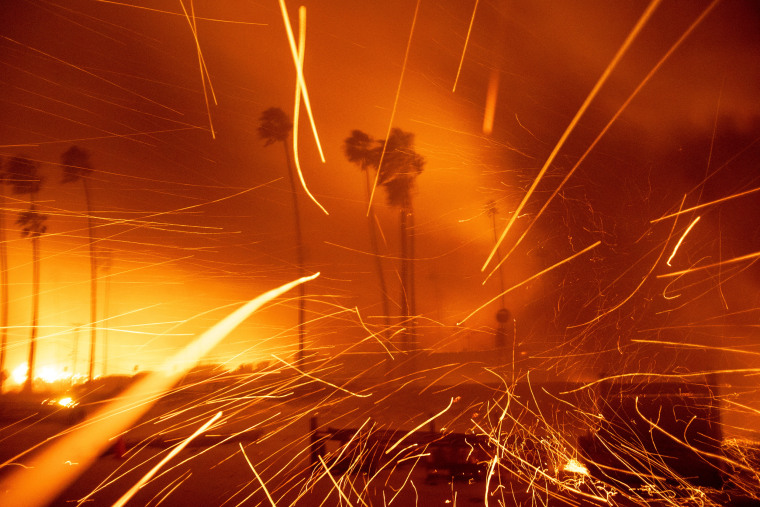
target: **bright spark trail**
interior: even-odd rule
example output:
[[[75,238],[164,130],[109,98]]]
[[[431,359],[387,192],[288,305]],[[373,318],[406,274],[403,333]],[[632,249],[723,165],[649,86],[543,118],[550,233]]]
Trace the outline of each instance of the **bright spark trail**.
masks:
[[[507,225],[481,268],[484,271],[496,253],[497,249],[504,239],[541,180],[571,133],[616,66],[647,22],[660,2],[660,0],[653,0],[648,6],[637,23],[632,30],[586,98],[555,146],[518,206],[513,212]]]

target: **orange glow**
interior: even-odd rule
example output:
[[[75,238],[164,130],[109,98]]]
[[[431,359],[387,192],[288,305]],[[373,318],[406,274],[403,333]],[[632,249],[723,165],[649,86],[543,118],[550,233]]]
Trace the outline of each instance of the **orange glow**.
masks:
[[[45,506],[94,461],[109,445],[111,439],[125,431],[156,402],[157,397],[172,385],[215,345],[227,335],[230,331],[263,305],[299,285],[318,277],[317,273],[283,285],[258,296],[231,313],[165,362],[161,370],[147,375],[139,381],[131,385],[124,394],[99,410],[69,433],[55,441],[43,452],[33,457],[31,468],[9,474],[0,483],[0,490],[5,491],[4,501],[9,505]],[[61,468],[60,464],[67,461],[79,463],[78,468],[68,467]]]
[[[463,64],[467,47],[468,46],[478,6],[479,0],[475,0],[475,2],[466,37],[455,79],[453,87],[451,92],[455,92]]]
[[[308,197],[328,216],[328,212],[308,189],[301,167],[298,147],[300,108],[300,101],[304,90],[299,79],[296,86],[294,105],[293,124],[293,144],[294,160],[299,180]],[[305,50],[306,11],[305,7],[299,7],[299,30],[298,59],[299,75],[302,74]]]
[[[575,458],[570,458],[567,462],[563,467],[563,471],[589,476],[588,468]]]
[[[517,209],[513,212],[507,225],[481,268],[483,272],[493,258],[504,239],[536,188],[571,133],[616,66],[647,22],[660,2],[660,0],[652,0],[647,8],[624,42],[606,68],[567,127],[521,201]],[[506,256],[501,262],[506,262]]]
[[[120,498],[112,505],[115,507],[121,507],[127,503],[143,485],[147,482],[170,460],[185,448],[191,441],[211,427],[222,415],[222,412],[218,412],[208,421],[201,426],[192,434],[175,447],[157,464],[146,474],[142,477]]]
[[[498,69],[492,69],[490,76],[488,85],[485,109],[482,130],[485,135],[489,135],[493,133],[494,120],[498,95],[500,77],[500,73]]]

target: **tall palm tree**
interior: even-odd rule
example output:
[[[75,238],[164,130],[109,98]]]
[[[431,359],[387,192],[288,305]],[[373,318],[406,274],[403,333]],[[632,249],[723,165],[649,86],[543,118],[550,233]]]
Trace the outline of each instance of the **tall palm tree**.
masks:
[[[84,189],[88,227],[88,238],[90,263],[90,357],[88,375],[88,381],[92,382],[94,374],[95,353],[97,337],[97,260],[91,204],[91,193],[89,183],[89,176],[92,171],[89,152],[73,144],[69,149],[61,155],[61,164],[63,171],[62,183],[74,183],[81,180]]]
[[[377,171],[380,153],[373,138],[360,130],[353,130],[350,137],[346,138],[344,142],[344,152],[349,162],[356,164],[365,175],[366,195],[368,206],[367,222],[369,231],[370,244],[375,261],[375,267],[380,287],[382,298],[383,312],[386,325],[386,337],[390,332],[390,305],[381,257],[379,251],[377,235],[377,224],[374,209],[370,202],[373,178],[371,178],[369,168],[374,167]]]
[[[7,180],[4,163],[6,161],[2,158],[0,169],[0,298],[2,298],[0,306],[0,393],[3,393],[4,382],[7,374],[5,368],[6,364],[7,338],[9,307],[8,263],[5,224],[5,194],[2,190],[2,186],[6,183]]]
[[[25,157],[13,157],[9,162],[6,169],[8,180],[16,194],[29,194],[29,209],[20,213],[16,222],[22,229],[21,236],[31,239],[33,260],[32,295],[32,317],[30,329],[30,344],[28,360],[28,373],[24,387],[25,391],[31,392],[34,376],[34,369],[39,311],[40,260],[39,241],[40,236],[45,233],[47,228],[45,224],[47,216],[38,211],[36,205],[36,199],[42,184],[42,179],[38,171],[38,165]]]
[[[261,114],[258,130],[260,138],[265,139],[265,147],[280,141],[283,145],[291,190],[294,218],[294,224],[296,235],[298,278],[304,276],[304,248],[295,172],[292,161],[289,147],[287,142],[290,137],[293,127],[293,123],[284,111],[279,108],[273,107],[266,110]],[[297,363],[302,363],[304,359],[305,325],[305,305],[306,299],[305,284],[300,284],[299,289],[298,326],[299,342],[298,346]]]
[[[399,208],[399,224],[401,259],[401,300],[403,320],[409,329],[404,336],[405,345],[408,350],[416,347],[416,331],[413,317],[416,313],[414,274],[414,259],[415,255],[413,193],[416,178],[423,171],[425,159],[414,151],[414,134],[405,132],[398,128],[393,128],[387,140],[380,142],[380,146],[385,150],[379,170],[379,180],[386,190],[389,205]]]

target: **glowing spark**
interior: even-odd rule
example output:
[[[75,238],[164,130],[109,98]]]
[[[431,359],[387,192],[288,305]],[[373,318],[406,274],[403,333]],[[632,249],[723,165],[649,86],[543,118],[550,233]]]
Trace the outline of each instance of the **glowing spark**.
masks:
[[[488,275],[486,279],[490,278],[511,255],[543,213],[552,201],[583,162],[619,117],[652,77],[662,66],[681,44],[694,30],[721,0],[714,0],[687,29],[653,67],[619,108],[613,116],[573,166],[542,206],[526,229],[507,254]],[[534,136],[529,130],[524,129]],[[517,118],[518,124],[522,125]]]
[[[135,9],[140,9],[163,14],[168,14],[176,16],[183,16],[183,14],[169,11],[146,7],[144,6],[134,5],[130,3],[118,2],[114,0],[96,0],[97,2],[102,3],[128,7]],[[199,17],[195,19],[214,22],[249,25],[267,26],[267,23],[248,22],[244,21],[232,20]]]
[[[561,395],[571,394],[594,386],[600,383],[607,382],[611,380],[637,377],[646,378],[650,377],[658,379],[675,379],[679,380],[687,378],[702,378],[708,374],[718,375],[723,374],[735,374],[733,373],[755,375],[760,373],[760,369],[756,368],[746,368],[744,369],[718,369],[706,371],[685,372],[676,374],[654,373],[645,373],[641,372],[622,374],[610,375],[603,378],[588,382],[576,388],[560,392]]]
[[[495,468],[498,463],[498,455],[494,455],[489,464],[488,469],[486,475],[486,484],[484,490],[484,502],[487,507],[489,504],[488,498],[489,494],[490,484],[491,478],[494,474]]]
[[[637,414],[653,428],[657,429],[663,434],[677,443],[687,448],[693,452],[701,455],[727,462],[733,466],[740,468],[749,472],[755,474],[756,470],[729,458],[724,454],[716,454],[696,447],[670,433],[665,429],[647,418],[639,409],[638,402],[640,397],[636,396],[634,400],[634,404]]]
[[[489,80],[486,101],[482,131],[486,135],[492,134],[497,102],[500,78],[500,73],[498,69],[492,69]]]
[[[135,495],[139,489],[155,475],[163,466],[183,449],[195,438],[208,429],[215,421],[221,417],[222,412],[217,412],[210,420],[205,423],[192,434],[175,447],[157,464],[136,483],[120,498],[113,504],[113,507],[121,507]]]
[[[57,139],[54,141],[40,141],[32,143],[0,145],[0,148],[33,147],[54,144],[69,144],[86,141],[106,139],[117,138],[122,138],[127,139],[131,137],[153,135],[155,134],[179,132],[191,130],[200,130],[202,127],[194,126],[172,129],[164,129],[152,131],[144,131],[121,134],[115,134],[82,138],[64,139]],[[138,180],[143,178],[136,177]]]
[[[263,305],[299,285],[318,277],[317,273],[311,276],[303,277],[262,294],[231,313],[170,359],[157,371],[149,374],[134,384],[118,398],[105,406],[67,434],[54,442],[31,461],[32,469],[8,474],[0,484],[0,489],[3,493],[3,500],[6,505],[22,505],[30,507],[47,505],[109,446],[111,438],[121,434],[149,409],[161,394],[172,385],[204,355],[224,338],[233,329]],[[83,464],[76,471],[70,467],[62,470],[59,464],[68,459]]]
[[[677,243],[671,255],[666,262],[667,266],[671,266],[671,261],[675,256],[680,246],[687,235],[694,226],[701,219],[698,215],[692,222],[685,231]]]
[[[748,351],[735,348],[727,347],[707,346],[699,344],[688,343],[657,340],[636,339],[632,339],[631,343],[647,343],[652,344],[672,346],[676,347],[705,349],[740,354],[756,355],[760,356],[760,352]]]
[[[576,459],[571,457],[565,465],[564,464],[563,471],[573,473],[577,473],[583,475],[589,475],[589,472],[586,466]]]
[[[760,251],[727,260],[703,266],[660,275],[656,278],[664,278],[681,276],[682,275],[729,264],[742,262],[760,257]]]
[[[417,0],[406,48],[401,71],[392,109],[389,123],[385,139],[387,140],[390,135],[400,95],[402,85],[407,65],[412,38],[416,23],[421,0]],[[378,183],[387,143],[384,143],[374,180],[371,193],[368,202],[367,215],[368,217],[371,209],[376,188]]]
[[[348,394],[358,397],[368,397],[372,394],[360,394],[349,391],[335,384],[329,382],[325,380],[314,376],[300,369],[294,365],[284,360],[273,354],[272,355],[274,358],[297,371],[300,374],[319,382],[323,383]]]
[[[314,137],[322,162],[326,162],[324,156],[317,132],[313,116],[307,89],[303,75],[302,68],[299,62],[299,56],[294,35],[287,12],[287,9],[284,0],[279,0],[280,7],[290,46],[291,52],[297,72],[298,87],[303,95],[304,104],[308,112]]]
[[[464,45],[453,87],[452,92],[455,92],[458,81],[463,64],[464,59],[470,38],[471,33],[474,22],[479,0],[476,0],[473,10]]]
[[[192,19],[185,8],[183,1],[180,0],[180,4],[190,27],[196,46],[198,58],[199,68],[201,76],[204,98],[209,122],[209,127],[213,139],[216,138],[211,115],[208,97],[206,82],[208,81],[208,88],[210,91],[215,105],[218,105],[206,64],[205,63],[198,38],[196,19],[193,5],[191,0]]]
[[[346,501],[346,503],[350,506],[352,505],[350,501],[341,488],[332,476],[327,466],[322,457],[323,456],[317,456],[324,469],[327,476],[333,483],[336,489],[340,495],[342,499]]]
[[[74,400],[70,397],[65,397],[60,399],[56,402],[63,407],[68,407],[72,405],[73,401]]]
[[[112,81],[106,79],[94,73],[89,71],[82,67],[72,64],[54,56],[53,55],[27,45],[5,36],[0,35],[0,38],[7,40],[13,43],[24,47],[34,52],[42,55],[68,67],[72,68],[89,76],[100,81],[104,82],[121,90],[174,113],[182,114],[178,111],[170,108],[143,95],[138,94],[131,89],[122,86]]]
[[[509,222],[480,270],[484,271],[496,253],[507,234],[540,181],[578,122],[609,76],[656,8],[661,0],[653,0],[647,8],[611,61],[577,112],[536,177],[517,208],[512,214]]]
[[[710,202],[698,205],[672,213],[650,221],[650,223],[655,223],[678,216],[682,214],[697,210],[705,207],[710,206],[733,199],[751,194],[760,191],[760,187],[758,187],[753,189],[721,198]]]
[[[299,179],[304,190],[310,199],[327,215],[329,215],[328,211],[321,205],[309,190],[306,184],[300,164],[298,145],[299,119],[300,117],[300,101],[302,93],[301,82],[297,81],[296,87],[294,104],[293,141],[294,161]],[[303,6],[299,8],[299,29],[298,60],[299,72],[302,72],[304,58],[305,44],[306,10]]]
[[[264,491],[272,506],[273,507],[277,507],[269,492],[267,489],[265,484],[261,478],[256,471],[248,457],[243,447],[242,443],[238,442],[242,453],[245,459],[252,471],[254,475],[257,479],[261,485],[263,490]]]
[[[385,455],[389,453],[394,449],[403,441],[408,437],[425,426],[429,423],[437,418],[442,415],[450,409],[454,401],[454,397],[451,397],[449,404],[441,411],[424,421],[416,427],[408,432],[397,441],[389,448],[385,451]]]
[[[362,318],[360,313],[358,307],[355,307],[354,309],[361,325],[370,335],[370,337],[374,338],[383,347],[390,357],[392,359],[394,359],[393,355],[380,337],[375,333],[368,329]]]
[[[479,307],[474,310],[457,324],[458,326],[462,324],[484,308],[499,299],[504,295],[538,277],[558,267],[587,252],[601,244],[601,241],[597,241],[591,245],[553,265],[543,270],[502,292]]]
[[[568,329],[585,326],[601,319],[620,308],[633,298],[634,294],[640,289],[649,278],[664,255],[666,246],[672,235],[675,229],[676,222],[674,222],[668,235],[668,239],[665,243],[656,260],[652,265],[650,269],[630,294],[613,307],[599,314],[592,319],[583,323],[567,326]],[[684,198],[681,202],[681,207],[685,199],[685,195]]]

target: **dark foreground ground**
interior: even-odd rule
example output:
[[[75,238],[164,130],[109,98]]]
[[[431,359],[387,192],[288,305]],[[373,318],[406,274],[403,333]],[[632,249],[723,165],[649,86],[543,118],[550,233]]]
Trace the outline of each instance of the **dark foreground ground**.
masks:
[[[176,446],[220,410],[220,421],[166,463],[127,505],[197,506],[276,505],[365,505],[429,506],[448,505],[757,505],[751,492],[735,488],[711,491],[675,486],[668,491],[622,491],[564,469],[570,459],[578,456],[575,444],[585,428],[575,412],[581,408],[579,400],[557,395],[569,390],[567,385],[523,386],[510,390],[501,385],[474,385],[442,386],[420,383],[384,383],[370,388],[348,384],[340,386],[278,378],[256,383],[228,378],[191,383],[156,402],[145,415],[90,466],[64,460],[60,467],[82,467],[79,477],[51,505],[111,505]],[[23,415],[6,411],[0,430],[0,477],[31,464],[35,452],[26,452],[75,427],[74,420],[109,400],[85,398],[77,413],[65,410]],[[742,488],[754,484],[751,472],[743,471]],[[445,435],[462,437],[442,443]]]

